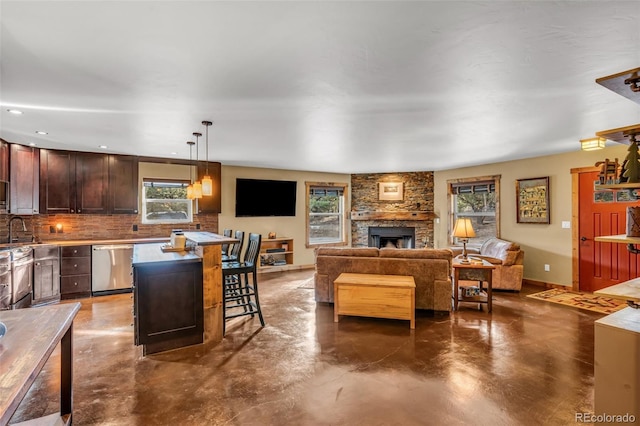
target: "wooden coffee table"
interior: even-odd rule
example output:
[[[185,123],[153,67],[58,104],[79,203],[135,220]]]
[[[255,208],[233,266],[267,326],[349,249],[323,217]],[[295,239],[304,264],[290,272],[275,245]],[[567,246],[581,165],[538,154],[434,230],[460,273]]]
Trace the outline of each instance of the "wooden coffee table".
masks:
[[[334,322],[339,322],[339,315],[346,315],[394,319],[409,320],[411,329],[415,329],[415,282],[413,276],[346,273],[342,273],[334,282]]]

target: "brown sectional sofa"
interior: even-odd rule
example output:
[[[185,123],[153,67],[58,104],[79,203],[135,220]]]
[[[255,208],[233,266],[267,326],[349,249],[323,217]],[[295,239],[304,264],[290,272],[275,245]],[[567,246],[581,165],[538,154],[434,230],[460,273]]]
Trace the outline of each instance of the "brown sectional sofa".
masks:
[[[326,302],[333,303],[333,281],[343,272],[394,275],[410,275],[414,277],[416,285],[416,308],[441,311],[450,311],[452,293],[451,276],[453,252],[448,249],[347,248],[318,248],[316,252],[315,297],[316,302]]]
[[[520,291],[522,285],[524,264],[523,266],[524,253],[518,244],[508,241],[496,238],[491,238],[484,243],[479,249],[467,248],[468,256],[482,258],[496,265],[492,277],[492,289],[515,290]],[[461,253],[461,250],[454,250],[454,254]]]

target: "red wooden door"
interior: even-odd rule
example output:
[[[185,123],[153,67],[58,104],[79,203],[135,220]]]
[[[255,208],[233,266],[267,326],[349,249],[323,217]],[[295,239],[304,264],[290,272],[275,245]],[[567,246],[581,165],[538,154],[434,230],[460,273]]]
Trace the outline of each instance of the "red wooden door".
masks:
[[[629,280],[639,276],[640,268],[640,263],[637,255],[629,253],[625,244],[598,242],[594,241],[595,236],[624,234],[626,230],[626,207],[638,205],[638,201],[621,201],[622,196],[616,197],[616,191],[594,191],[594,183],[598,178],[598,172],[585,172],[579,174],[579,286],[581,291],[594,291]]]

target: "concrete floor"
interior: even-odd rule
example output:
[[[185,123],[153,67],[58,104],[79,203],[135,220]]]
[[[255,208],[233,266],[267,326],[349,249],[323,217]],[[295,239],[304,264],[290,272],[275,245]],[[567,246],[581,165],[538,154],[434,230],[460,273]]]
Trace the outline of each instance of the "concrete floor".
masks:
[[[565,425],[575,423],[576,412],[593,412],[593,359],[594,321],[603,315],[526,298],[525,294],[542,290],[526,287],[521,293],[495,292],[492,314],[477,310],[477,305],[462,305],[461,310],[451,314],[419,312],[415,331],[410,331],[408,321],[344,317],[335,325],[331,305],[314,303],[313,289],[306,286],[313,270],[260,275],[260,294],[266,326],[260,329],[258,319],[240,318],[229,324],[225,341],[213,347],[197,346],[145,357],[133,343],[131,294],[84,299],[74,326],[74,425],[459,425]],[[13,418],[14,422],[55,412],[58,408],[59,349],[55,352]]]

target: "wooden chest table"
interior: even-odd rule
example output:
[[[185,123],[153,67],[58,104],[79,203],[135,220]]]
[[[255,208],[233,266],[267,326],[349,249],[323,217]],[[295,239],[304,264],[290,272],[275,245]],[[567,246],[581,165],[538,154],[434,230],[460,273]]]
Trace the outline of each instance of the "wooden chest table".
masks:
[[[415,329],[415,282],[413,276],[346,273],[342,273],[334,282],[334,322],[339,322],[339,315],[347,315],[393,319],[410,320],[410,329]]]

